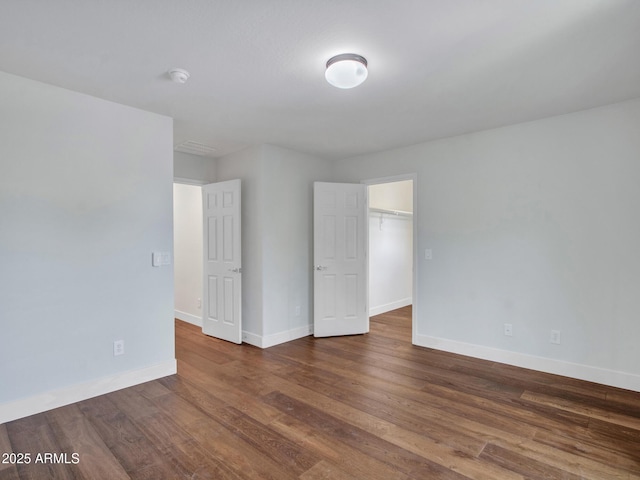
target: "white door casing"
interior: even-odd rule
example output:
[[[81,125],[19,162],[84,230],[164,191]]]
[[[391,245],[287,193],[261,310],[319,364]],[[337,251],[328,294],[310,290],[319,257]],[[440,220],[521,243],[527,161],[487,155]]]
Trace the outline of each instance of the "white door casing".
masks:
[[[242,343],[241,303],[242,276],[241,249],[241,180],[232,180],[202,186],[203,210],[203,310],[202,329],[205,334],[236,343]]]
[[[314,336],[321,337],[367,333],[369,329],[368,301],[367,242],[368,227],[367,216],[367,190],[364,184],[314,182]]]

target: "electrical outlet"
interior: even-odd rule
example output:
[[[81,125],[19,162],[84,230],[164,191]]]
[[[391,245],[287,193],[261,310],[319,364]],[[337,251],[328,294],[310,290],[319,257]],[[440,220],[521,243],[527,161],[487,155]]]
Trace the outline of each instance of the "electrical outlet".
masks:
[[[124,340],[115,340],[113,343],[113,355],[116,356],[122,355],[125,353],[124,350]]]
[[[171,264],[171,256],[170,252],[161,252],[154,251],[152,254],[152,267],[159,267]]]
[[[197,308],[200,309],[202,308],[202,302],[201,298],[197,298]]]
[[[300,316],[301,312],[301,308],[298,304],[296,307],[295,305],[295,317]]]
[[[561,345],[561,332],[558,330],[552,330],[551,333],[550,339],[550,343],[559,345],[560,343]]]
[[[512,329],[512,324],[506,323],[504,325],[504,335],[507,336],[512,336],[513,332]]]

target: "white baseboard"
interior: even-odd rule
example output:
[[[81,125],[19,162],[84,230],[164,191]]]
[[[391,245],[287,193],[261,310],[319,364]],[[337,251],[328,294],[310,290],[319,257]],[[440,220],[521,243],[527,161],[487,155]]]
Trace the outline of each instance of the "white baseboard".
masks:
[[[87,382],[49,391],[11,402],[0,404],[0,424],[53,409],[125,388],[177,373],[177,364],[175,359],[163,363],[112,375]]]
[[[301,327],[265,336],[261,336],[248,332],[242,332],[242,338],[243,342],[262,348],[268,348],[283,343],[307,336],[313,334],[313,325],[307,325]]]
[[[202,318],[198,316],[188,313],[176,310],[174,312],[174,317],[178,319],[192,324],[202,328]]]
[[[243,343],[246,343],[260,348],[264,348],[262,345],[262,336],[248,332],[244,331],[242,333],[242,339]]]
[[[407,298],[396,301],[383,305],[371,307],[369,309],[369,315],[373,316],[377,315],[400,308],[412,305],[412,298]]]
[[[434,337],[419,334],[415,334],[412,342],[416,345],[472,357],[539,371],[578,379],[629,390],[640,392],[640,375],[581,364],[515,352]]]

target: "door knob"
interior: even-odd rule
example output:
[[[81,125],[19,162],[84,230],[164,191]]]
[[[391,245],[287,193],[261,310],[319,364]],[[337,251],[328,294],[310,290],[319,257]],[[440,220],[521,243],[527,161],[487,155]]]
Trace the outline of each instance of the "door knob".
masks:
[[[242,268],[238,267],[240,268],[237,268],[229,269],[230,272],[236,273],[240,273],[242,272]]]
[[[327,270],[328,267],[327,266],[317,265],[315,267],[316,272],[317,271],[322,271]]]

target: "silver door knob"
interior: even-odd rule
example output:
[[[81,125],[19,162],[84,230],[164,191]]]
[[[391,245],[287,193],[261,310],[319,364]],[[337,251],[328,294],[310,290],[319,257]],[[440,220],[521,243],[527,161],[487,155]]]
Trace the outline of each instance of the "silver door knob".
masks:
[[[317,265],[315,267],[316,272],[317,271],[322,271],[327,270],[328,267],[327,266]]]
[[[232,268],[234,269],[229,269],[230,272],[236,273],[240,273],[242,272],[242,268]]]

